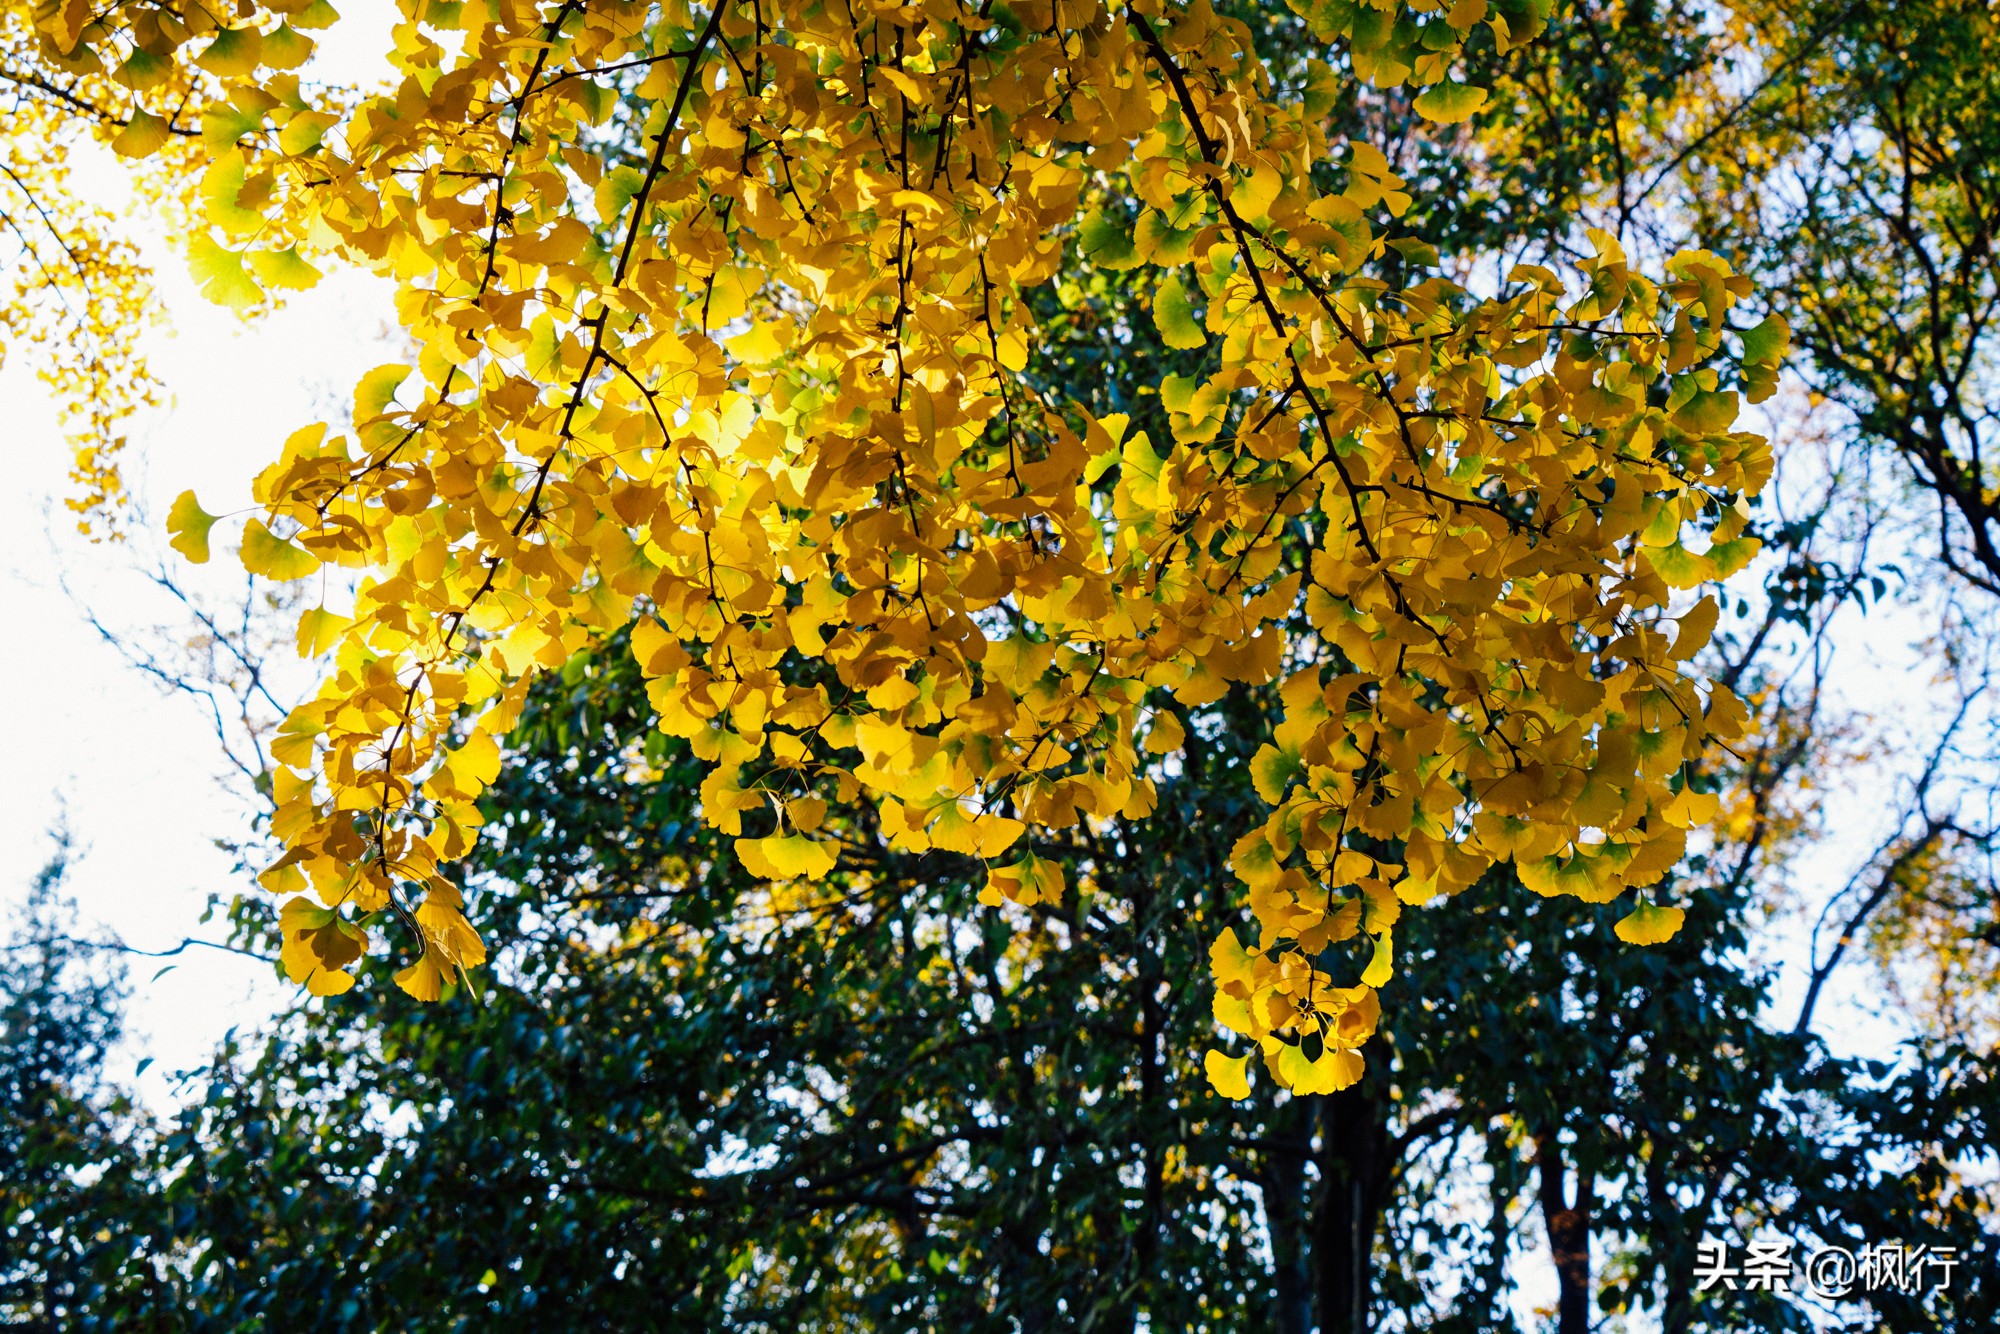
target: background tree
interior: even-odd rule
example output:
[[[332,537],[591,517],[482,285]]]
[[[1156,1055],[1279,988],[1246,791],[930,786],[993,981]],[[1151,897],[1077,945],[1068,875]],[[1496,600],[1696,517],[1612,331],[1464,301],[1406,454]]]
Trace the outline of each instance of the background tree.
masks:
[[[67,829],[57,829],[53,853],[15,912],[10,937],[0,951],[0,1242],[0,1316],[10,1328],[51,1331],[99,1327],[104,1312],[152,1289],[150,1238],[135,1228],[148,1189],[144,1117],[104,1075],[103,1064],[120,1038],[127,990],[122,968],[105,960],[102,946],[75,936],[75,911],[61,889],[74,850]]]
[[[1973,1274],[1989,1241],[1976,1195],[1939,1190],[1949,1165],[1984,1149],[1992,1094],[1963,1057],[1882,1083],[1758,1024],[1762,988],[1734,959],[1746,887],[1689,899],[1711,930],[1638,952],[1610,932],[1618,914],[1476,888],[1462,918],[1419,912],[1406,921],[1412,973],[1432,1001],[1392,1008],[1384,1036],[1392,1063],[1338,1096],[1220,1103],[1171,1042],[1208,1024],[1206,997],[1159,986],[1159,968],[1206,945],[1198,927],[1146,931],[1144,895],[1213,891],[1228,850],[1207,817],[1215,800],[1247,800],[1240,742],[1198,748],[1155,822],[1131,828],[1034,930],[981,926],[972,867],[901,853],[803,903],[743,876],[688,811],[690,765],[664,737],[647,756],[622,740],[646,706],[637,673],[614,644],[540,689],[488,806],[496,834],[469,909],[522,944],[484,994],[425,1009],[372,970],[344,1006],[301,1009],[263,1043],[219,1062],[201,1102],[161,1145],[158,1217],[172,1217],[181,1279],[117,1316],[207,1327],[442,1328],[506,1316],[569,1327],[884,1328],[1342,1328],[1469,1329],[1507,1328],[1519,1209],[1557,1179],[1597,1262],[1579,1292],[1593,1309],[1657,1309],[1672,1330],[1790,1326],[1795,1307],[1750,1293],[1691,1300],[1689,1251],[1701,1235],[1948,1238],[1966,1249],[1959,1290],[1896,1315],[1891,1329],[1982,1329],[1991,1295]],[[1464,1208],[1482,1164],[1490,1174],[1485,1211]]]

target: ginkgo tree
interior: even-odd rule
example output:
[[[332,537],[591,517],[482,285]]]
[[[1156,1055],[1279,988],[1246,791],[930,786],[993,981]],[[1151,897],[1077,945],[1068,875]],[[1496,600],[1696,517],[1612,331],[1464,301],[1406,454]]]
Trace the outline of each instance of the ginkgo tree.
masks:
[[[406,991],[433,999],[486,955],[447,868],[467,851],[530,676],[627,624],[659,723],[708,764],[700,806],[757,876],[822,878],[841,856],[830,807],[870,803],[893,846],[983,858],[992,910],[1061,898],[1066,878],[1036,832],[1145,811],[1186,739],[1172,705],[1212,702],[1233,683],[1282,683],[1283,718],[1251,767],[1270,814],[1235,845],[1255,930],[1215,924],[1215,1016],[1245,1054],[1209,1053],[1214,1087],[1242,1097],[1252,1051],[1293,1092],[1334,1091],[1359,1078],[1400,915],[1510,859],[1530,890],[1603,902],[1641,890],[1619,934],[1639,944],[1672,935],[1681,911],[1645,899],[1716,804],[1689,781],[1690,762],[1743,731],[1744,705],[1688,665],[1715,626],[1715,601],[1680,596],[1751,558],[1747,503],[1771,470],[1765,440],[1733,429],[1740,399],[1769,395],[1788,336],[1782,320],[1731,324],[1750,284],[1702,250],[1642,273],[1604,232],[1572,272],[1486,260],[1447,280],[1431,247],[1396,233],[1408,186],[1374,147],[1327,136],[1331,65],[1261,60],[1248,25],[1198,2],[610,3],[403,3],[388,92],[335,98],[288,74],[331,9],[319,1],[197,17],[170,4],[43,5],[33,20],[50,86],[119,90],[99,130],[131,157],[156,152],[201,212],[188,253],[208,295],[246,309],[338,262],[389,274],[412,356],[357,385],[351,419],[302,427],[260,476],[238,548],[252,574],[355,595],[304,612],[298,645],[329,668],[273,744],[286,968],[316,994],[338,994],[385,922],[408,929]],[[1154,383],[1170,439],[1088,411],[1030,376],[1038,338],[1030,291],[1076,260],[1129,273],[1140,319],[1203,368]],[[1453,76],[1469,44],[1532,41],[1543,3],[1297,4],[1322,53],[1446,124],[1472,115],[1486,95]],[[179,549],[201,561],[218,518],[184,494],[168,519]],[[1328,946],[1366,934],[1374,953],[1360,976],[1335,976]]]

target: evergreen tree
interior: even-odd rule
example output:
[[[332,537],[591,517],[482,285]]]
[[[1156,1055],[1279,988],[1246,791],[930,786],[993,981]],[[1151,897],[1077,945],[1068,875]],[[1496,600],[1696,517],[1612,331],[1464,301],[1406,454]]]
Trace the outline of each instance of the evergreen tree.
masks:
[[[67,829],[57,829],[54,850],[17,909],[11,939],[0,950],[0,1317],[9,1327],[53,1331],[91,1327],[116,1290],[150,1284],[147,1242],[133,1231],[145,1192],[143,1121],[128,1097],[104,1077],[104,1063],[122,1035],[123,1008],[128,992],[123,970],[100,946],[76,936],[75,909],[62,890],[75,851]]]

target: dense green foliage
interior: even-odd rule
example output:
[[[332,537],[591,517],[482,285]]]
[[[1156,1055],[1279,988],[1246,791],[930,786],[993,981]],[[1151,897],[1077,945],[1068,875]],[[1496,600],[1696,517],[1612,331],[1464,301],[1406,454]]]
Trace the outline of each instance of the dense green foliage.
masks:
[[[1740,897],[1700,896],[1701,930],[1645,952],[1613,939],[1606,911],[1475,888],[1445,942],[1417,914],[1410,935],[1412,989],[1436,1002],[1391,1004],[1392,1068],[1331,1099],[1222,1102],[1186,1056],[1207,1028],[1206,997],[1162,985],[1163,970],[1204,943],[1191,909],[1220,913],[1221,816],[1244,787],[1227,728],[1195,748],[1159,816],[1071,850],[1088,886],[1021,938],[972,906],[976,877],[948,856],[886,854],[811,904],[775,905],[705,840],[674,745],[634,757],[617,742],[644,701],[626,655],[581,658],[543,690],[493,804],[475,920],[520,943],[482,993],[426,1008],[372,973],[343,1005],[298,1011],[258,1045],[225,1054],[181,1124],[153,1140],[152,1192],[94,1199],[95,1218],[136,1263],[100,1289],[109,1326],[229,1329],[461,1329],[529,1319],[539,1328],[1178,1329],[1507,1328],[1514,1206],[1584,1174],[1583,1232],[1600,1248],[1595,1298],[1607,1311],[1665,1304],[1667,1329],[1789,1328],[1796,1308],[1753,1293],[1691,1298],[1692,1245],[1700,1236],[1951,1239],[1968,1257],[1951,1298],[1889,1312],[1895,1329],[1986,1329],[1994,1317],[1990,1239],[1970,1197],[1934,1194],[1950,1161],[1986,1148],[1997,1109],[1978,1062],[1917,1066],[1887,1085],[1757,1024],[1763,989],[1738,966]],[[1448,1194],[1453,1159],[1491,1174],[1486,1209]],[[85,1119],[85,1139],[124,1121],[115,1109]],[[40,1162],[79,1165],[75,1150],[40,1148]],[[1212,720],[1258,704],[1244,691]]]
[[[128,1297],[150,1300],[149,1228],[158,1218],[155,1167],[143,1159],[142,1122],[129,1100],[102,1077],[102,1064],[120,1039],[127,989],[121,968],[102,959],[100,949],[74,935],[75,914],[62,889],[73,851],[67,832],[59,832],[53,857],[31,883],[0,952],[0,1323],[9,1328],[53,1331],[102,1326],[109,1311],[125,1311]]]

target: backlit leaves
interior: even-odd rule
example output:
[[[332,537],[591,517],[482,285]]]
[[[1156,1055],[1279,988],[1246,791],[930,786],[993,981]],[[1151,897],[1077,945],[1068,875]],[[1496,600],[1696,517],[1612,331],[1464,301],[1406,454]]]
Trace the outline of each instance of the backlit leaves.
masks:
[[[352,988],[355,978],[345,969],[362,956],[368,945],[368,932],[341,916],[335,909],[324,907],[302,896],[288,900],[280,911],[280,928],[283,941],[281,961],[288,976],[315,995],[338,995]]]
[[[1428,89],[1415,98],[1413,105],[1417,112],[1428,120],[1450,124],[1467,120],[1485,105],[1488,95],[1486,90],[1455,83],[1445,82]]]
[[[411,356],[357,386],[352,417],[297,431],[258,479],[242,561],[263,578],[297,580],[332,565],[359,581],[352,617],[301,620],[300,647],[329,655],[325,681],[272,742],[287,867],[332,911],[400,920],[415,958],[396,977],[413,996],[435,998],[485,956],[440,876],[479,829],[477,799],[530,676],[628,624],[659,725],[710,766],[700,808],[755,875],[780,884],[832,876],[843,847],[825,812],[866,801],[891,847],[983,861],[986,904],[1009,914],[1068,901],[1069,879],[1036,835],[1152,811],[1156,779],[1190,738],[1179,717],[1245,687],[1277,690],[1283,717],[1250,769],[1269,813],[1236,844],[1249,918],[1217,942],[1215,1014],[1294,1092],[1338,1090],[1360,1077],[1400,914],[1510,862],[1531,890],[1605,900],[1664,876],[1687,843],[1674,777],[1744,719],[1726,687],[1701,684],[1659,624],[1674,596],[1746,555],[1740,500],[1769,475],[1764,441],[1733,430],[1739,384],[1754,394],[1783,341],[1760,325],[1732,363],[1729,316],[1749,287],[1706,251],[1644,274],[1605,233],[1569,272],[1521,264],[1475,296],[1427,246],[1386,237],[1412,198],[1380,149],[1329,140],[1323,118],[1276,95],[1247,29],[1205,7],[1016,4],[1003,18],[934,3],[889,10],[726,1],[709,8],[405,7],[395,90],[330,109],[282,75],[294,31],[269,14],[206,40],[195,64],[236,91],[206,107],[195,274],[212,300],[250,308],[337,258],[391,277]],[[1362,79],[1414,88],[1424,115],[1464,120],[1486,96],[1447,77],[1476,28],[1504,46],[1532,39],[1545,6],[1299,7]],[[1125,325],[1183,355],[1121,390],[1153,418],[1095,417],[1040,374],[1037,302],[1076,275],[1131,285]],[[1246,1076],[1222,1064],[1212,1082],[1235,1097]]]
[[[1248,1057],[1231,1058],[1218,1051],[1212,1049],[1205,1053],[1204,1068],[1211,1085],[1220,1096],[1234,1100],[1249,1098],[1250,1091],[1246,1073]]]
[[[837,858],[834,849],[798,833],[757,839],[739,839],[736,845],[738,856],[753,874],[774,879],[791,879],[801,877],[816,880],[824,878],[834,867]]]
[[[188,489],[177,497],[167,517],[166,523],[172,548],[194,563],[205,563],[210,557],[209,533],[219,518],[202,510],[193,491]]]
[[[323,607],[309,608],[301,614],[296,633],[296,648],[301,657],[316,657],[334,646],[349,620]]]
[[[241,556],[245,569],[254,574],[276,581],[288,581],[303,578],[315,572],[321,564],[313,555],[292,542],[281,538],[272,533],[260,519],[253,518],[246,525],[241,546]]]
[[[125,157],[143,158],[157,151],[167,142],[169,131],[165,121],[143,110],[133,112],[127,125],[112,138],[111,145],[114,151]]]
[[[1154,294],[1153,311],[1154,319],[1168,347],[1181,349],[1203,347],[1208,340],[1196,320],[1192,305],[1177,273],[1170,273],[1160,284]]]
[[[1674,907],[1659,907],[1642,897],[1634,910],[1616,923],[1614,929],[1618,937],[1629,944],[1642,945],[1660,944],[1670,940],[1679,931],[1685,916],[1684,910]]]
[[[206,236],[198,236],[191,245],[188,259],[190,271],[203,297],[215,303],[238,310],[247,309],[262,300],[262,291],[244,266],[243,256]]]

